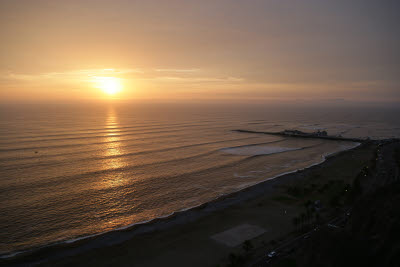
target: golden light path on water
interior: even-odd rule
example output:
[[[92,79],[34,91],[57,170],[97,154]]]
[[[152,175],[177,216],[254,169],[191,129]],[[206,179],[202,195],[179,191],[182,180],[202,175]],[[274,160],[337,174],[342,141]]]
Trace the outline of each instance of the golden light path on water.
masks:
[[[110,107],[107,114],[106,122],[106,126],[107,132],[105,140],[108,143],[105,143],[105,155],[106,159],[104,161],[105,169],[116,169],[124,167],[125,164],[122,161],[122,157],[120,157],[123,153],[122,154],[119,132],[119,124],[117,119],[117,115],[114,109]],[[116,173],[108,174],[104,177],[104,187],[106,188],[118,186],[122,185],[126,180],[121,171]]]
[[[123,189],[110,191],[108,189],[120,187],[128,183],[129,177],[123,171],[109,172],[106,171],[97,186],[99,190],[104,190],[105,193],[98,204],[102,208],[98,210],[96,217],[101,218],[98,223],[96,228],[96,232],[102,232],[111,230],[130,223],[132,218],[121,216],[114,218],[113,214],[116,214],[127,208],[125,196],[124,197],[125,192]],[[126,166],[122,156],[124,153],[123,149],[121,148],[120,127],[117,114],[113,107],[109,107],[105,119],[105,124],[106,134],[103,152],[103,169],[110,170],[122,168]]]

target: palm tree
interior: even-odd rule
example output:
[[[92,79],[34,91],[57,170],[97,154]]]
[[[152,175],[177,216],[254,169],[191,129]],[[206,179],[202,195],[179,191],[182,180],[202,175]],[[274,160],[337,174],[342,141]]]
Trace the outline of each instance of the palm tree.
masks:
[[[301,213],[300,215],[300,219],[302,227],[303,229],[304,225],[304,224],[306,220],[306,214],[305,213]]]
[[[249,252],[253,249],[253,246],[250,240],[246,240],[243,244],[243,248],[247,254]]]
[[[298,226],[300,222],[300,218],[298,217],[294,217],[292,220],[292,222],[296,229],[297,229]]]
[[[320,215],[317,211],[317,213],[315,213],[315,222],[317,225],[320,221]]]

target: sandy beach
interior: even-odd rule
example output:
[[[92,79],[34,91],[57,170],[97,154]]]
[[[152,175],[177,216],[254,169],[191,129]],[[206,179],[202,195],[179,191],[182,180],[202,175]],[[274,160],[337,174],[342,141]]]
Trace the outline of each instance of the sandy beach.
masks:
[[[291,234],[295,229],[293,218],[301,214],[305,200],[320,200],[323,204],[328,203],[330,194],[325,192],[323,195],[316,190],[306,189],[311,192],[302,194],[296,197],[288,193],[288,188],[298,187],[303,188],[319,188],[329,181],[341,181],[350,185],[362,168],[369,164],[377,145],[370,143],[329,157],[322,163],[303,170],[281,176],[275,179],[269,180],[192,209],[180,212],[165,218],[157,219],[142,225],[137,225],[125,230],[106,233],[99,236],[77,241],[73,243],[56,245],[38,250],[29,254],[20,254],[3,262],[14,265],[24,264],[55,265],[90,265],[177,266],[214,266],[228,262],[229,254],[242,252],[242,243],[247,239],[251,239],[252,245],[256,247],[267,247]],[[219,240],[213,237],[231,232],[230,237],[236,240],[233,246],[223,240]],[[259,229],[252,234],[252,227]],[[236,228],[245,230],[235,233]]]
[[[400,266],[400,64],[399,1],[228,1],[162,0],[130,1],[125,0],[97,1],[1,0],[0,5],[1,34],[0,102],[0,266],[112,266],[309,267]]]

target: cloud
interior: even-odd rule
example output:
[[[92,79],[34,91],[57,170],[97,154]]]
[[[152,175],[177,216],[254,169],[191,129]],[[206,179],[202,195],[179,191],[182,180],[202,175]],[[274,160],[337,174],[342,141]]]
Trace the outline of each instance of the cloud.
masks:
[[[200,83],[232,83],[241,82],[245,80],[243,78],[235,77],[192,77],[172,76],[160,76],[152,78],[152,80],[159,81],[171,82],[175,82]]]
[[[207,73],[196,68],[188,68],[184,69],[172,68],[165,69],[161,68],[142,69],[136,68],[104,68],[100,69],[84,69],[72,70],[61,72],[49,72],[36,74],[16,73],[9,72],[0,74],[0,82],[3,81],[14,83],[18,82],[47,84],[92,82],[97,77],[114,77],[123,79],[127,81],[141,81],[150,85],[158,85],[176,83],[180,84],[197,85],[206,83],[209,84],[221,85],[228,84],[238,84],[243,82],[245,78],[232,76],[223,76],[216,73]]]
[[[167,72],[184,73],[189,73],[198,72],[201,70],[197,68],[182,69],[178,69],[164,68],[157,68],[159,69],[154,69],[154,71],[159,72]]]
[[[136,73],[145,73],[140,69],[131,69],[127,68],[123,69],[118,69],[108,68],[106,69],[87,69],[73,70],[62,72],[51,72],[35,74],[27,74],[7,72],[0,76],[3,79],[12,80],[31,81],[50,80],[54,79],[55,80],[81,80],[87,78],[95,77],[100,76],[109,76]]]

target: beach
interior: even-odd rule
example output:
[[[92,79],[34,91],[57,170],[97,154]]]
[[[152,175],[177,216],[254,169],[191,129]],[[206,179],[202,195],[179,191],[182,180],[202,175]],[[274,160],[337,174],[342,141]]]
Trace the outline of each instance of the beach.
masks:
[[[331,181],[340,180],[350,184],[363,167],[367,166],[373,157],[376,146],[373,142],[330,156],[322,163],[309,168],[284,175],[258,184],[192,209],[174,214],[167,218],[162,218],[121,231],[116,231],[68,244],[62,244],[41,249],[29,254],[20,255],[5,261],[10,264],[29,263],[44,265],[96,265],[103,266],[107,265],[160,266],[215,266],[222,263],[227,263],[229,254],[241,252],[242,245],[230,246],[216,240],[214,236],[239,226],[248,225],[257,227],[264,232],[251,239],[255,247],[263,246],[267,248],[271,241],[276,242],[288,236],[295,228],[292,223],[293,219],[301,213],[305,200],[319,200],[323,203],[327,203],[330,195],[326,193],[322,195],[316,191],[304,196],[294,197],[288,193],[288,188],[295,186],[308,187],[312,184],[317,188]]]
[[[376,211],[368,224],[354,222],[354,228],[367,227],[384,216],[394,218],[376,227],[400,232],[395,228],[399,219],[383,207],[396,197],[396,190],[381,181],[398,182],[400,150],[399,34],[397,30],[400,1],[293,1],[196,1],[192,0],[94,1],[2,0],[0,4],[1,33],[0,96],[0,266],[238,266],[279,267],[346,267],[353,255],[348,255],[341,265],[335,260],[344,253],[333,254],[327,241],[321,261],[299,255],[295,258],[304,265],[279,262],[297,246],[293,240],[312,239],[310,235],[320,227],[337,228],[344,227],[356,202],[364,196],[364,203],[373,202]],[[397,249],[397,242],[385,243],[390,235],[367,228],[371,243],[364,242],[362,233],[348,232],[355,243],[346,251],[357,250],[361,255],[380,249],[391,252],[376,254],[376,260],[387,254],[388,267],[399,252],[374,243],[392,244]],[[375,195],[364,195],[363,187],[383,189]],[[358,218],[369,217],[367,209],[358,211]]]
[[[320,109],[305,110],[288,113],[280,108],[257,107],[248,114],[232,107],[220,110],[218,106],[202,107],[168,106],[160,113],[152,113],[154,106],[141,106],[111,105],[106,108],[99,106],[61,106],[56,109],[46,106],[4,108],[2,114],[15,114],[2,119],[0,129],[0,211],[0,228],[4,229],[0,244],[0,258],[8,258],[19,253],[64,243],[70,243],[116,231],[120,231],[155,219],[168,217],[182,211],[188,210],[270,179],[321,163],[326,156],[354,147],[359,143],[348,140],[385,139],[397,134],[396,122],[386,113],[379,117],[379,124],[373,116],[367,118],[361,113],[355,114],[346,121],[340,122],[342,112],[322,116]],[[263,134],[266,132],[281,132],[287,129],[298,129],[307,135],[299,136]],[[308,134],[324,130],[337,140],[329,140],[325,138],[309,138]],[[247,129],[254,132],[238,132],[233,129]],[[50,110],[43,114],[42,109]]]

